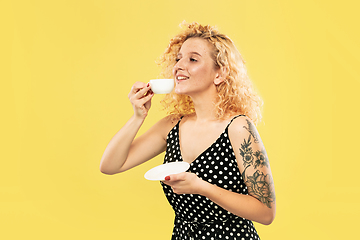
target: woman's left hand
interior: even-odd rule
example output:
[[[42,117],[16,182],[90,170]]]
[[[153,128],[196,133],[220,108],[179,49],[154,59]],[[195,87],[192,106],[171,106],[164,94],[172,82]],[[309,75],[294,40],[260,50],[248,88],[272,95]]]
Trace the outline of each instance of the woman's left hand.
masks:
[[[187,172],[182,172],[184,173],[174,174],[170,175],[166,177],[164,181],[162,181],[163,183],[172,187],[173,192],[177,194],[201,194],[202,189],[203,190],[204,186],[207,182],[199,178],[196,174]]]

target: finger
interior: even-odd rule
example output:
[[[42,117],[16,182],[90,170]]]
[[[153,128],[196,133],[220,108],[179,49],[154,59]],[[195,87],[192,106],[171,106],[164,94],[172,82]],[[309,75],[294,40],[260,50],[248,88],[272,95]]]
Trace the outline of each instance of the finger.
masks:
[[[171,187],[173,192],[177,194],[180,194],[179,190],[177,188]]]
[[[141,98],[147,95],[147,94],[151,89],[150,85],[149,84],[147,85],[141,89],[136,92],[135,95],[137,98]]]
[[[174,182],[164,180],[160,181],[167,185],[171,187],[172,187],[173,183]]]
[[[163,181],[163,183],[169,186],[174,193],[179,193],[180,190],[179,189],[177,185],[173,183],[172,184],[168,182],[164,181],[166,182]]]
[[[135,94],[145,87],[146,87],[146,84],[142,82],[136,82],[136,84],[135,82],[131,88],[130,93],[129,91],[128,97],[129,99],[133,99],[135,96]]]
[[[140,106],[144,106],[144,104],[151,100],[151,99],[154,95],[154,93],[150,93],[148,94],[143,97],[139,99],[138,100],[137,104]]]
[[[173,175],[169,175],[165,177],[165,181],[171,183],[169,182],[173,182],[176,181],[174,176]]]
[[[144,87],[139,88],[135,86],[134,87],[130,92],[128,95],[128,98],[131,100],[136,101],[143,98],[144,96],[148,96],[152,92],[150,88],[150,87],[145,85]]]
[[[171,176],[173,175],[169,175],[165,177],[164,180],[162,180],[163,183],[170,186],[174,185],[176,181],[175,182]]]
[[[131,92],[135,93],[144,88],[147,84],[143,82],[135,82],[132,87],[131,90]]]
[[[177,181],[181,181],[185,180],[185,175],[184,173],[181,173],[177,174],[172,174],[165,177],[165,180],[173,182]]]
[[[154,94],[154,93],[151,88],[151,87],[150,85],[150,90],[148,90],[148,93],[147,91],[146,95],[150,94]]]

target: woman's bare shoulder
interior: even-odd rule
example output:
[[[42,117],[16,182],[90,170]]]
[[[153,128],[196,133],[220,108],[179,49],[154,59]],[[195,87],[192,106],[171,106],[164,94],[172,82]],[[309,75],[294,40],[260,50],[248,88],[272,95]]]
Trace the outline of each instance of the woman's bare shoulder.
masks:
[[[172,115],[167,115],[169,116],[164,117],[157,122],[153,125],[152,129],[161,133],[165,138],[167,135],[171,130],[178,122],[180,119],[180,117],[176,117]]]
[[[249,130],[258,132],[257,131],[255,125],[252,120],[248,117],[244,115],[239,115],[241,116],[236,117],[233,121],[229,127],[229,134],[235,136],[237,136],[245,131],[248,132],[249,132]]]
[[[159,124],[172,125],[176,125],[181,118],[181,117],[173,115],[169,115],[164,117],[158,121]]]

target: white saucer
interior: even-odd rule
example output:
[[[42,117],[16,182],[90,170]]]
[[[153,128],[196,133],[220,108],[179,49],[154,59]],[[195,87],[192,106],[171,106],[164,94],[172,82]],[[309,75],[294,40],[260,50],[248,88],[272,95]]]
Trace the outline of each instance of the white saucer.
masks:
[[[169,163],[163,164],[155,167],[146,172],[144,176],[147,180],[151,180],[158,181],[165,180],[165,177],[171,174],[175,174],[187,171],[189,169],[190,165],[189,163],[185,162],[171,162]]]

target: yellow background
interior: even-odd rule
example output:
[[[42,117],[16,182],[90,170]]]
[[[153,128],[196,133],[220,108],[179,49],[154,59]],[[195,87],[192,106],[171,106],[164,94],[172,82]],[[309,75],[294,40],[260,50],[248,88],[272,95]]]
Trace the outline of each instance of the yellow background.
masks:
[[[163,194],[159,183],[145,180],[142,175],[152,167],[162,163],[162,155],[124,174],[109,176],[99,173],[99,162],[107,143],[132,114],[132,108],[126,97],[134,81],[146,82],[160,74],[155,61],[165,49],[170,38],[178,32],[178,26],[183,20],[215,25],[234,40],[246,61],[249,73],[264,101],[264,121],[258,128],[268,152],[275,181],[277,198],[277,217],[271,226],[255,225],[262,239],[347,239],[357,237],[360,191],[358,183],[359,156],[360,48],[358,1],[326,1],[314,0],[292,1],[279,0],[267,1],[231,0],[215,1],[134,0],[130,1],[108,0],[65,0],[61,1],[33,0],[12,0],[0,2],[0,80],[1,123],[0,128],[0,239],[170,239],[172,229],[173,213]],[[165,114],[160,111],[160,96],[155,96],[151,113],[141,130],[143,132]]]

